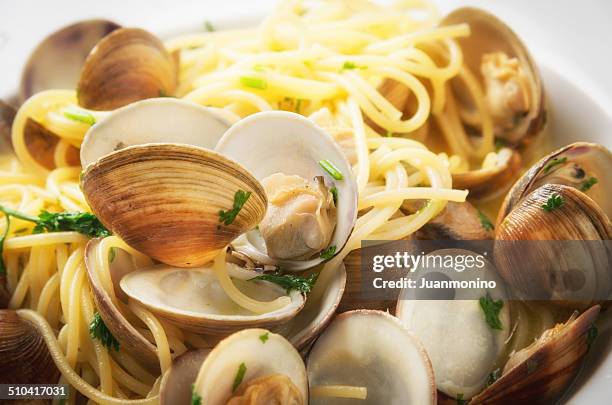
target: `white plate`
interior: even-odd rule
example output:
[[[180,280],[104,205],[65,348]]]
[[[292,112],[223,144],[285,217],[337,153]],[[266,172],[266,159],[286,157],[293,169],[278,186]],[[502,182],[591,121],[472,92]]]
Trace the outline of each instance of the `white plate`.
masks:
[[[578,4],[573,2],[518,0],[511,2],[499,0],[436,0],[444,12],[463,5],[477,5],[493,12],[513,27],[529,46],[541,70],[549,103],[549,130],[553,145],[559,146],[575,141],[594,141],[612,149],[612,103],[608,94],[612,94],[612,76],[608,73],[612,58],[604,44],[612,35],[612,26],[606,20],[612,13],[612,3],[598,0]],[[95,1],[75,0],[59,0],[49,2],[25,1],[5,3],[1,5],[3,17],[0,23],[0,58],[3,62],[3,74],[0,78],[0,95],[10,96],[17,88],[20,71],[31,49],[48,33],[70,22],[85,18],[107,17],[129,26],[141,26],[163,36],[202,29],[204,20],[211,21],[216,27],[223,28],[253,24],[276,4],[275,0],[225,0],[220,7],[218,0],[134,0],[127,2],[120,0]],[[612,315],[609,310],[599,328],[599,334],[589,355],[584,369],[567,396],[567,404],[599,404],[609,402],[612,382]]]

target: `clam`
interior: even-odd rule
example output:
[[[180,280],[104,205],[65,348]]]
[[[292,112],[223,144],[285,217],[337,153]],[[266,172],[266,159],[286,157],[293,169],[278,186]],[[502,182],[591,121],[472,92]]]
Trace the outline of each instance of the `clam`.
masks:
[[[177,85],[177,68],[175,60],[166,50],[162,42],[152,34],[144,30],[135,28],[122,28],[114,31],[102,39],[91,52],[85,62],[77,87],[78,102],[82,107],[93,110],[112,110],[142,99],[173,95]]]
[[[189,351],[174,359],[170,368],[162,377],[160,385],[160,405],[164,405],[187,404],[191,403],[192,393],[192,387],[202,364],[210,352],[210,349],[200,349]]]
[[[286,339],[279,335],[263,329],[247,329],[229,336],[218,344],[207,356],[199,371],[193,390],[201,399],[201,403],[209,405],[238,405],[242,404],[261,405],[273,404],[304,405],[308,403],[308,385],[304,364],[298,352]]]
[[[96,269],[96,251],[101,239],[91,239],[86,246],[85,261],[87,273],[97,310],[108,329],[119,342],[121,348],[125,348],[129,353],[152,369],[159,369],[159,360],[157,354],[157,348],[138,331],[125,317],[104,287]],[[116,257],[109,269],[115,295],[127,307],[127,301],[126,296],[118,286],[123,275],[134,270],[133,265],[126,260],[123,252],[115,250]]]
[[[498,367],[503,359],[505,345],[511,331],[510,310],[506,302],[507,296],[493,266],[488,260],[484,260],[483,268],[469,268],[463,271],[444,267],[418,267],[415,271],[417,286],[421,285],[420,279],[468,281],[476,279],[473,272],[478,271],[478,278],[485,280],[496,280],[497,288],[477,288],[437,289],[411,288],[403,289],[397,302],[396,315],[423,344],[432,363],[438,390],[451,397],[469,399],[484,388],[491,372]],[[497,315],[499,325],[491,325],[479,301],[483,299],[504,303]],[[476,260],[477,255],[470,251],[459,249],[441,249],[426,255],[439,257],[456,256],[471,257]]]
[[[59,373],[49,352],[43,337],[33,325],[19,317],[14,310],[0,310],[0,381],[4,384],[47,384],[58,381]]]
[[[104,225],[133,248],[161,262],[178,267],[197,267],[209,262],[236,237],[259,224],[264,216],[267,203],[266,196],[262,186],[243,166],[218,153],[198,147],[178,144],[148,144],[127,147],[104,156],[86,168],[82,176],[82,188],[89,206]],[[231,220],[223,221],[222,211],[235,213]],[[243,204],[237,213],[234,204],[240,197]]]
[[[25,68],[22,73],[20,88],[20,98],[22,102],[34,94],[44,90],[61,88],[70,89],[75,88],[83,65],[88,54],[98,41],[120,26],[110,20],[94,19],[78,22],[62,28],[51,34],[40,43],[31,54]]]
[[[500,223],[496,231],[495,256],[497,268],[504,279],[520,297],[532,300],[541,299],[590,302],[594,300],[608,300],[612,291],[612,277],[608,242],[612,237],[612,226],[608,217],[590,197],[573,187],[557,184],[546,184],[537,188],[518,201],[510,212]]]
[[[337,390],[337,386],[361,388],[367,390],[366,397],[360,404],[404,404],[408,403],[429,404],[436,404],[436,394],[434,376],[430,361],[422,345],[402,324],[398,319],[385,312],[368,310],[357,310],[339,314],[317,340],[311,350],[307,365],[308,377],[311,393],[311,404],[339,404],[339,398],[331,395],[343,395],[347,390]]]
[[[546,113],[544,95],[540,74],[528,50],[521,40],[507,25],[491,14],[478,8],[466,7],[454,10],[443,19],[442,25],[451,25],[463,23],[469,24],[471,33],[468,37],[456,38],[462,50],[464,63],[479,78],[484,89],[488,109],[492,115],[496,136],[512,144],[524,144],[540,132],[546,122]],[[461,87],[452,81],[454,92],[462,106],[469,111],[474,109],[470,101],[462,97]]]
[[[219,335],[227,335],[238,330],[251,327],[271,327],[285,322],[297,314],[304,305],[305,297],[295,289],[289,293],[290,303],[274,311],[257,314],[243,308],[236,303],[225,293],[212,268],[199,268],[183,269],[160,265],[131,272],[122,278],[120,284],[122,290],[132,299],[138,302],[160,317],[185,329],[201,333]],[[259,301],[272,301],[287,294],[285,289],[275,284],[265,281],[248,281],[259,275],[259,273],[242,269],[231,263],[226,263],[226,268],[233,279],[234,285],[244,294]]]
[[[498,217],[498,222],[504,219],[521,199],[541,185],[550,183],[571,186],[583,192],[594,200],[609,218],[612,217],[612,201],[606,193],[612,188],[612,183],[609,174],[612,169],[612,153],[604,146],[592,143],[578,142],[563,147],[551,153],[540,160],[516,182],[506,197],[503,204]]]
[[[151,143],[173,143],[190,145],[213,150],[223,133],[234,123],[232,119],[218,109],[204,107],[194,103],[174,98],[154,98],[135,102],[127,106],[118,109],[89,129],[82,143],[80,152],[81,164],[84,168],[102,157],[127,146],[140,145]]]
[[[415,235],[417,239],[428,240],[488,240],[493,239],[492,224],[489,225],[485,216],[468,201],[463,202],[448,202],[442,212],[417,231]],[[413,211],[413,207],[408,207],[410,211]],[[401,207],[406,209],[406,203]]]
[[[521,158],[518,152],[509,148],[502,148],[497,152],[495,160],[493,164],[484,166],[478,169],[465,172],[456,173],[452,173],[453,187],[460,189],[468,189],[470,192],[470,198],[478,200],[489,200],[500,196],[508,190],[515,180],[521,169]]]
[[[543,333],[541,337],[527,347],[511,355],[503,370],[500,378],[471,400],[470,404],[514,404],[518,403],[541,404],[547,404],[556,403],[568,388],[580,369],[582,362],[594,336],[593,329],[593,324],[600,311],[599,305],[589,309],[579,316],[572,316],[567,322],[557,325]]]
[[[254,114],[233,125],[223,136],[216,147],[216,151],[244,165],[264,186],[268,200],[268,210],[258,228],[242,236],[232,244],[235,249],[260,264],[276,265],[288,270],[302,270],[313,267],[342,249],[348,238],[355,222],[357,213],[357,189],[350,165],[332,137],[311,121],[297,114],[281,111],[271,111]]]

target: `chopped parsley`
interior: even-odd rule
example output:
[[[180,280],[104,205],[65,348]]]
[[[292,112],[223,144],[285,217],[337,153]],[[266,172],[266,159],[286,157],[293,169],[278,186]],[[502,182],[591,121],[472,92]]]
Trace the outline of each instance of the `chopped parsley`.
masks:
[[[321,252],[320,257],[324,259],[325,260],[329,260],[335,255],[337,248],[335,245],[331,245],[333,246],[329,246],[328,248]]]
[[[487,386],[489,386],[491,385],[501,377],[502,371],[500,368],[497,368],[490,373],[487,380]]]
[[[259,340],[264,344],[266,343],[269,338],[269,332],[267,332],[259,336]]]
[[[257,89],[264,90],[267,88],[267,83],[265,79],[256,77],[247,76],[243,76],[241,77],[240,78],[240,82],[243,86]]]
[[[544,174],[548,174],[554,168],[559,165],[564,163],[567,161],[567,157],[564,157],[560,158],[555,158],[551,161],[544,167],[543,172]]]
[[[233,206],[231,210],[226,211],[222,210],[219,211],[219,221],[226,226],[232,224],[242,208],[249,198],[252,192],[248,192],[241,190],[237,190],[234,196]]]
[[[70,108],[65,109],[63,114],[66,118],[92,126],[96,123],[96,119],[92,114],[85,110],[72,107],[68,107]]]
[[[192,385],[192,390],[191,401],[191,405],[201,405],[202,398],[201,397],[196,391],[195,393],[195,388],[193,384]]]
[[[499,314],[504,304],[502,300],[494,301],[487,292],[486,296],[480,297],[479,302],[480,306],[484,313],[486,322],[491,328],[497,330],[502,330],[503,328],[501,321],[499,318]]]
[[[549,197],[546,203],[541,206],[545,211],[550,212],[564,205],[565,201],[563,197],[560,195],[555,193]]]
[[[210,21],[206,20],[204,23],[204,27],[207,32],[213,32],[217,30],[215,28]]]
[[[482,228],[486,230],[486,231],[490,231],[494,230],[494,226],[485,214],[478,210],[478,215]]]
[[[319,161],[319,165],[327,172],[336,180],[343,180],[343,174],[330,160],[327,159]]]
[[[92,339],[97,339],[108,349],[114,349],[115,351],[119,351],[119,343],[117,340],[108,329],[98,312],[95,312],[94,316],[89,325],[89,334]]]
[[[585,192],[589,190],[592,186],[598,183],[598,179],[594,177],[590,177],[590,178],[581,183],[580,187],[580,191]]]
[[[296,290],[304,294],[310,293],[318,277],[318,273],[315,273],[307,277],[298,276],[293,274],[282,274],[279,272],[274,273],[264,274],[250,279],[249,281],[260,280],[274,283],[284,288],[289,294],[292,290]]]
[[[356,69],[359,67],[353,62],[349,61],[345,61],[342,67],[343,70],[349,70]]]
[[[587,346],[589,350],[598,334],[598,329],[595,325],[591,325],[587,332]]]
[[[232,392],[235,392],[236,390],[242,382],[247,370],[247,368],[244,362],[240,364],[233,383],[232,388]]]
[[[338,190],[336,186],[333,186],[330,190],[331,195],[332,193],[333,200],[335,205],[337,205],[338,197]]]
[[[456,397],[456,401],[457,405],[467,405],[469,402],[469,400],[464,399],[464,394],[462,393],[458,393]]]
[[[44,210],[36,217],[20,212],[4,206],[0,205],[0,212],[4,213],[7,221],[7,226],[2,236],[0,236],[0,273],[4,273],[4,264],[2,260],[2,253],[4,242],[7,236],[10,223],[10,217],[14,217],[26,221],[35,223],[33,230],[34,234],[46,232],[56,232],[73,231],[78,232],[91,238],[98,237],[105,237],[111,234],[93,214],[89,213],[73,212],[51,213]]]

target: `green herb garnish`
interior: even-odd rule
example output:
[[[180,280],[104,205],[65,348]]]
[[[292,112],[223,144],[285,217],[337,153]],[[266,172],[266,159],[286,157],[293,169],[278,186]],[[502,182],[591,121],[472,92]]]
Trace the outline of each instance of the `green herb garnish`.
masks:
[[[318,273],[315,273],[307,277],[298,276],[293,274],[282,274],[278,272],[261,275],[250,279],[249,281],[260,280],[274,283],[284,288],[289,294],[292,290],[296,290],[304,294],[308,294],[312,289],[318,277]]]
[[[232,224],[238,214],[252,193],[241,190],[237,190],[234,196],[233,206],[231,210],[226,211],[222,210],[219,211],[219,221],[226,226]]]
[[[328,260],[329,260],[335,255],[337,247],[334,245],[330,246],[328,248],[321,252],[320,257],[327,261]]]
[[[479,301],[480,306],[484,313],[487,324],[493,329],[502,330],[503,328],[502,324],[499,318],[499,314],[504,304],[502,300],[494,301],[490,296],[488,292],[485,296],[480,298]]]
[[[587,332],[587,346],[589,350],[595,339],[598,335],[598,329],[595,325],[591,325]]]
[[[456,397],[456,399],[457,405],[467,405],[469,402],[469,400],[464,399],[464,394],[462,393],[458,393]]]
[[[330,160],[326,159],[324,160],[319,161],[319,165],[326,171],[336,180],[342,180],[343,178],[343,174]]]
[[[598,179],[594,177],[591,177],[582,183],[581,182],[580,191],[585,192],[589,190],[592,186],[598,183]]]
[[[486,231],[490,231],[494,230],[494,226],[485,214],[478,210],[478,215],[481,225]]]
[[[267,331],[266,333],[259,336],[260,341],[264,344],[266,343],[269,338],[269,334]]]
[[[333,186],[330,190],[330,192],[332,195],[334,203],[334,205],[337,205],[338,197],[338,190],[336,186]]]
[[[357,69],[359,67],[353,62],[349,61],[345,61],[342,67],[342,69],[349,70],[353,69]]]
[[[552,194],[548,199],[546,203],[541,206],[545,211],[550,212],[564,205],[565,201],[563,197],[561,195],[557,194]]]
[[[497,368],[490,373],[487,380],[487,386],[489,386],[491,385],[501,377],[502,371],[500,368]]]
[[[567,157],[564,157],[560,158],[555,158],[551,161],[544,167],[543,172],[544,174],[548,174],[551,170],[557,166],[566,162],[567,161]]]
[[[236,390],[242,382],[243,379],[247,370],[247,368],[244,362],[240,364],[234,380],[232,388],[232,392],[235,392]]]
[[[192,385],[192,390],[191,401],[191,405],[201,405],[201,401],[202,399],[200,395],[196,392],[195,393],[195,388],[193,384]]]
[[[95,124],[96,120],[94,116],[89,112],[82,109],[78,109],[73,107],[68,107],[63,113],[64,116],[74,121],[80,122],[91,126]]]
[[[96,312],[92,320],[89,325],[89,334],[92,339],[97,339],[108,349],[114,349],[115,351],[119,351],[119,343],[115,337],[111,333],[108,329],[98,312]]]
[[[262,78],[246,76],[242,76],[241,78],[240,76],[240,82],[243,86],[257,89],[264,90],[267,88],[267,84],[266,80]]]
[[[215,28],[210,21],[206,20],[204,23],[204,27],[207,32],[213,32],[217,30]]]

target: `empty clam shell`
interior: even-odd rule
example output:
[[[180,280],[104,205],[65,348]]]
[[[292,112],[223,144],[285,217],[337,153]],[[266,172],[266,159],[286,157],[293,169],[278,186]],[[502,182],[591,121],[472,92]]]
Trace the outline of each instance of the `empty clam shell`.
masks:
[[[470,7],[463,7],[453,11],[443,19],[442,25],[450,25],[464,23],[469,24],[471,34],[466,37],[456,39],[462,50],[464,62],[481,81],[486,85],[486,78],[483,73],[483,62],[487,56],[503,53],[506,58],[516,58],[521,79],[514,83],[508,83],[507,87],[503,89],[505,94],[488,89],[487,94],[490,109],[496,119],[495,108],[501,104],[506,108],[517,102],[512,97],[525,98],[518,109],[509,108],[502,123],[499,118],[494,121],[496,136],[514,144],[527,142],[541,131],[546,121],[546,113],[544,93],[540,74],[527,48],[517,35],[503,22],[493,15],[481,9]],[[456,94],[460,100],[469,104],[469,100],[463,100],[461,92],[454,85]],[[521,92],[517,92],[517,83],[521,83]],[[506,100],[498,100],[504,95],[510,97]]]
[[[213,149],[225,131],[230,127],[233,122],[227,115],[214,108],[207,108],[191,102],[173,98],[156,98],[139,101],[118,109],[89,129],[85,136],[80,151],[81,165],[85,168],[100,158],[117,150],[130,146],[151,143],[170,143],[191,145],[209,149]]]
[[[86,168],[82,177],[82,188],[87,201],[92,210],[105,226],[136,250],[169,265],[180,267],[197,267],[213,259],[217,253],[239,235],[256,226],[264,216],[267,202],[264,190],[257,180],[242,166],[215,152],[194,146],[174,144],[148,144],[124,148],[105,156]],[[220,223],[220,212],[233,210],[235,197],[239,191],[251,194],[230,224]]]
[[[48,350],[43,337],[36,328],[27,321],[20,318],[14,310],[0,310],[0,381],[4,384],[47,384],[58,381],[59,373]]]
[[[272,376],[282,376],[288,378],[293,388],[297,390],[301,401],[292,403],[308,404],[308,385],[304,364],[298,352],[286,339],[279,335],[263,329],[246,329],[230,336],[223,340],[209,353],[200,370],[193,389],[201,398],[201,403],[209,405],[225,405],[233,394],[256,379]],[[272,403],[287,403],[278,401]]]
[[[592,326],[600,311],[599,306],[594,306],[576,318],[572,317],[566,324],[560,324],[548,330],[530,346],[513,354],[505,366],[501,377],[472,400],[470,404],[515,404],[519,403],[540,404],[547,404],[556,403],[563,393],[568,389],[579,370],[583,359],[589,348],[592,337]]]
[[[325,183],[328,188],[335,186],[337,190],[336,216],[337,220],[329,246],[334,246],[336,252],[341,250],[348,238],[356,220],[357,210],[357,187],[348,161],[331,136],[324,131],[310,120],[300,115],[283,111],[270,111],[254,114],[242,120],[230,128],[219,141],[216,151],[235,160],[245,166],[259,181],[275,173],[299,176],[304,179],[311,180],[319,176],[325,176]],[[318,256],[303,260],[274,259],[268,256],[265,243],[258,230],[250,232],[233,245],[236,250],[263,264],[276,264],[287,270],[303,270],[321,263],[324,259]],[[325,160],[332,162],[342,175],[335,178],[322,168],[320,162]]]
[[[207,268],[181,269],[162,265],[129,273],[120,281],[121,288],[129,297],[137,301],[159,316],[186,329],[205,334],[226,335],[240,329],[252,327],[271,327],[284,322],[296,315],[303,306],[305,299],[300,292],[293,290],[289,295],[291,302],[278,310],[261,314],[255,314],[239,306],[226,294],[218,282],[213,269]],[[268,282],[234,278],[235,285],[245,294],[260,301],[271,301],[286,294],[282,287]]]
[[[355,310],[338,315],[314,344],[308,359],[307,370],[310,387],[337,386],[358,386],[367,388],[367,398],[360,403],[367,404],[384,404],[399,403],[436,404],[436,392],[433,371],[427,353],[419,341],[402,324],[398,319],[385,312],[368,310]],[[333,397],[312,396],[310,404],[338,404],[340,399]]]
[[[95,47],[86,59],[77,87],[78,102],[82,107],[94,110],[112,110],[142,99],[173,95],[177,84],[177,72],[175,62],[160,40],[152,34],[142,29],[130,28],[121,28],[104,37]]]
[[[113,31],[119,28],[119,25],[109,20],[95,19],[78,22],[62,28],[51,34],[41,42],[31,54],[22,73],[20,88],[20,98],[22,102],[34,94],[47,89],[72,89],[76,87],[83,64],[92,49],[98,41]]]

